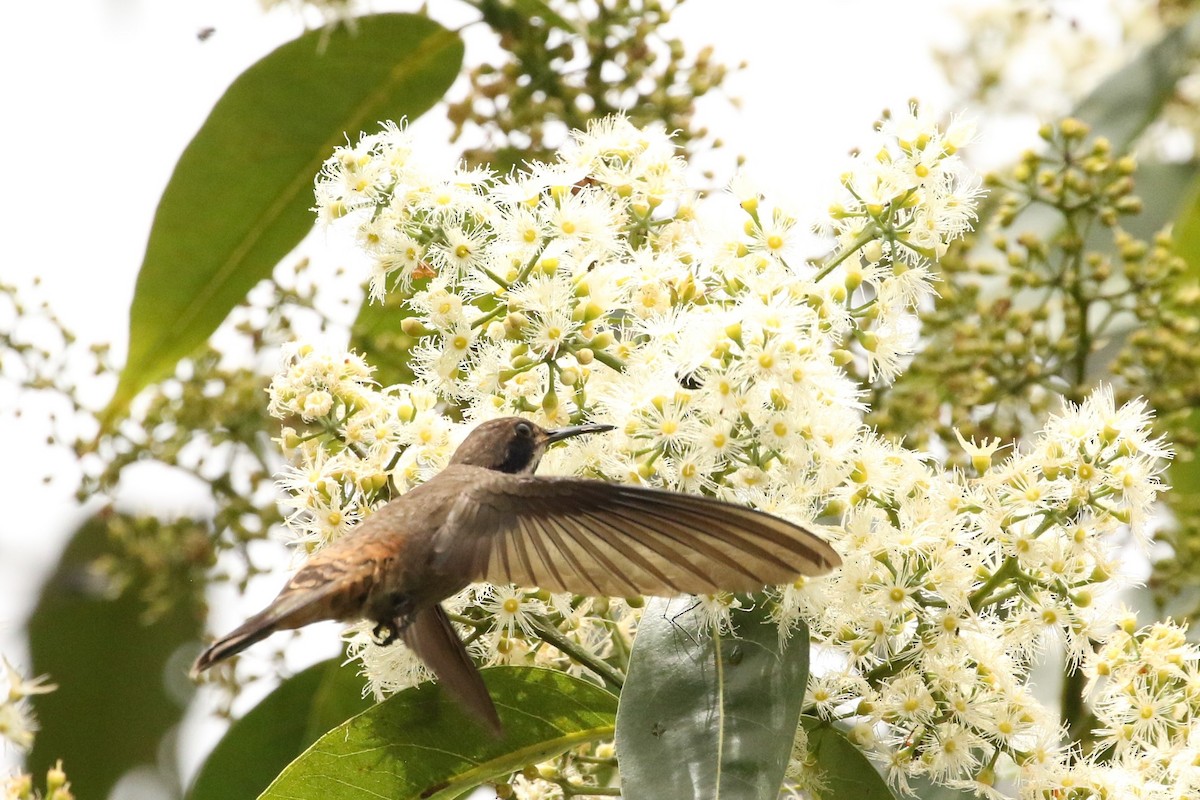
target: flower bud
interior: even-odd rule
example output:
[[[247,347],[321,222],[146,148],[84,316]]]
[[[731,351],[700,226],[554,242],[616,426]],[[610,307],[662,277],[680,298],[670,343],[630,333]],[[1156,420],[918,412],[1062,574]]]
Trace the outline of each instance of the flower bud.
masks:
[[[505,328],[511,333],[519,333],[528,323],[528,319],[524,314],[518,311],[512,311],[504,319]]]
[[[605,331],[600,333],[596,336],[588,343],[588,347],[593,350],[602,350],[614,344],[615,338],[610,331]]]
[[[409,336],[416,338],[432,335],[435,331],[425,326],[419,318],[415,317],[406,317],[401,322],[401,328],[403,332]]]

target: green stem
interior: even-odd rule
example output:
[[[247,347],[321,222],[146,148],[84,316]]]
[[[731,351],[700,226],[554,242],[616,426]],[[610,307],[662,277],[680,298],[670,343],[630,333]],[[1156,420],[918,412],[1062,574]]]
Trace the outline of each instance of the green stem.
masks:
[[[980,608],[988,603],[990,593],[1010,577],[1016,574],[1018,566],[1015,556],[1009,556],[999,568],[988,579],[984,584],[971,594],[969,600],[972,611],[978,612]]]
[[[601,677],[611,690],[619,693],[624,681],[624,676],[607,662],[576,644],[565,636],[545,618],[538,616],[531,616],[531,623],[537,636],[547,643],[557,648],[577,662],[591,670]]]
[[[507,310],[507,304],[499,304],[496,308],[473,321],[469,326],[473,329],[477,328],[489,322]]]
[[[1061,722],[1063,727],[1067,732],[1070,741],[1079,742],[1088,732],[1085,725],[1086,721],[1086,710],[1083,697],[1086,677],[1083,671],[1068,661],[1064,669],[1064,675],[1061,694]]]
[[[626,366],[624,362],[618,357],[601,350],[593,351],[594,359],[619,372],[623,372]]]
[[[848,246],[821,269],[817,273],[813,278],[813,283],[818,283],[851,255],[867,243],[876,238],[877,232],[875,225],[871,225]]]
[[[562,789],[565,797],[578,796],[621,796],[622,789],[614,787],[606,787],[592,786],[584,784],[567,781],[556,782]]]

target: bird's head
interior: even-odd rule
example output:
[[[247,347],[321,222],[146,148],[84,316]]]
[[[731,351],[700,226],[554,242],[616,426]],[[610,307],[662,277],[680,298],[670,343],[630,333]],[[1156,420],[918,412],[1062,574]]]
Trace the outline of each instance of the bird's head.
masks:
[[[530,474],[535,471],[547,447],[552,443],[578,435],[612,430],[614,426],[594,423],[547,430],[529,420],[518,417],[505,417],[482,423],[472,431],[454,453],[450,463],[482,467],[512,474]]]

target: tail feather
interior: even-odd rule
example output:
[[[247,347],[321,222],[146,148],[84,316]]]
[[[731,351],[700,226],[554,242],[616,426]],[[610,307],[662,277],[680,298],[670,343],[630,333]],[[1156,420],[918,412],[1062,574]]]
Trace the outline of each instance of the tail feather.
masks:
[[[277,628],[265,611],[253,617],[226,636],[215,642],[200,654],[191,669],[190,674],[194,678],[204,671],[245,649],[275,632]]]
[[[249,619],[240,626],[208,647],[196,660],[190,671],[193,679],[206,670],[280,630],[293,629],[326,617],[315,612],[317,600],[322,599],[323,595],[310,593],[283,594],[269,606]]]
[[[482,677],[442,607],[436,605],[417,614],[402,633],[405,644],[417,654],[432,670],[445,688],[461,706],[498,737],[503,736],[503,728],[490,695]]]

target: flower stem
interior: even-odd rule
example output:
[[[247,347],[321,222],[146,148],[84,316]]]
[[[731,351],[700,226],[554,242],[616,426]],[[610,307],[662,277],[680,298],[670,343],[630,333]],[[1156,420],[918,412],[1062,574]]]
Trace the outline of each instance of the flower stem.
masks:
[[[978,612],[989,600],[989,595],[1007,579],[1016,574],[1018,566],[1015,556],[1009,556],[999,568],[989,577],[987,581],[971,594],[969,601],[973,611]]]
[[[531,616],[531,623],[537,636],[564,653],[580,664],[591,670],[601,677],[611,690],[619,693],[624,681],[624,676],[607,662],[583,648],[563,635],[556,627],[543,617]]]

